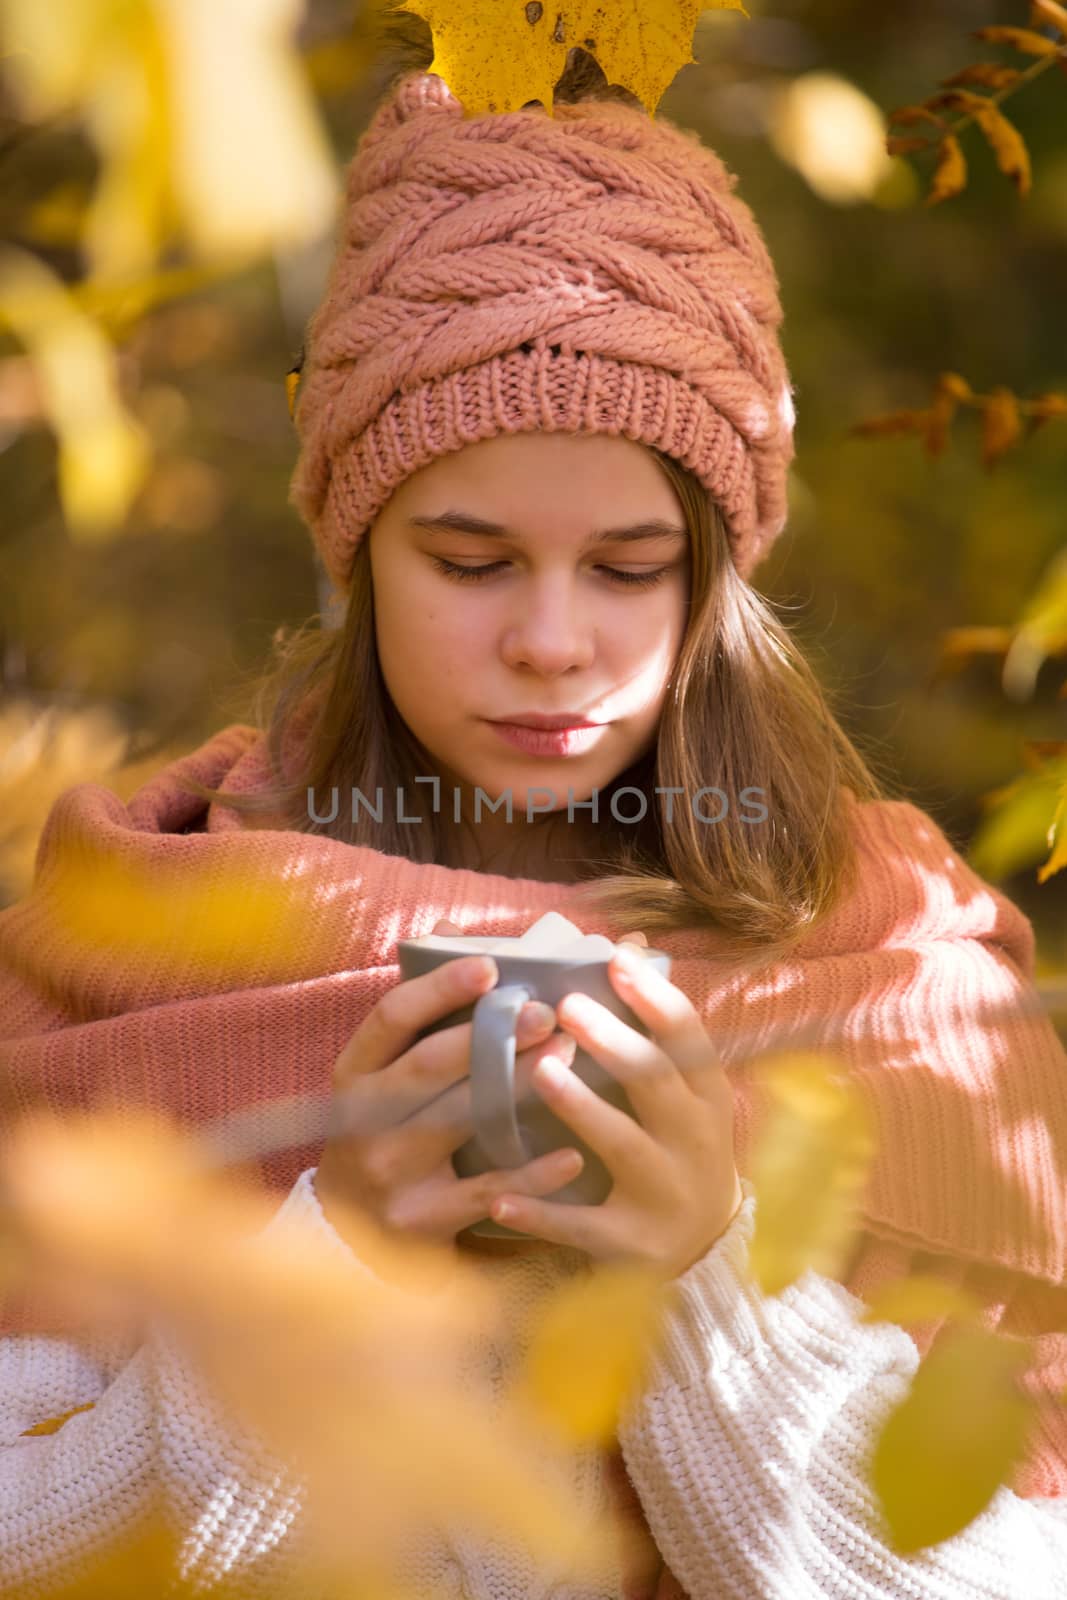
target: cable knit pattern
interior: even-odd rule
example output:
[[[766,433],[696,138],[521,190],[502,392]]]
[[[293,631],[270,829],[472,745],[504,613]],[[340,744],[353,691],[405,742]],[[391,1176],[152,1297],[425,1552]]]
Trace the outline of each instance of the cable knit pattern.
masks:
[[[756,1211],[752,1186],[744,1181],[745,1201],[725,1235],[676,1282],[680,1293],[665,1314],[667,1356],[653,1363],[619,1430],[624,1457],[661,1551],[693,1600],[1059,1600],[1067,1596],[1067,1499],[1025,1501],[1003,1488],[970,1526],[940,1547],[898,1558],[884,1544],[863,1470],[863,1452],[886,1411],[906,1390],[919,1356],[901,1329],[857,1322],[863,1305],[840,1286],[810,1272],[778,1297],[764,1300],[744,1272]],[[75,1574],[79,1563],[134,1526],[158,1493],[180,1531],[181,1571],[197,1589],[239,1579],[242,1595],[296,1600],[304,1529],[301,1484],[250,1435],[232,1431],[176,1343],[154,1328],[139,1349],[102,1339],[90,1347],[25,1335],[0,1339],[0,1594],[27,1600]],[[518,1542],[446,1526],[415,1530],[402,1554],[401,1577],[411,1595],[469,1600],[619,1600],[619,1573],[601,1587],[535,1566]],[[472,1270],[494,1275],[515,1335],[505,1343],[476,1339],[456,1375],[471,1400],[497,1413],[512,1375],[529,1346],[528,1327],[542,1298],[583,1267],[580,1253],[562,1249],[533,1257],[470,1261]],[[366,1273],[321,1213],[309,1169],[302,1173],[270,1226],[308,1229]],[[604,1515],[608,1504],[603,1459],[585,1447],[569,1461],[576,1525]],[[54,1435],[26,1438],[26,1427],[85,1403]]]
[[[405,75],[377,110],[347,170],[346,203],[326,292],[309,326],[295,415],[302,448],[290,490],[336,586],[346,591],[357,546],[397,485],[434,458],[500,433],[538,430],[618,434],[657,447],[692,470],[724,512],[736,567],[747,578],[786,523],[786,471],[794,453],[792,392],[777,335],[782,318],[775,271],[752,211],[733,193],[737,180],[696,134],[627,104],[587,103],[468,117],[439,76],[416,72]]]

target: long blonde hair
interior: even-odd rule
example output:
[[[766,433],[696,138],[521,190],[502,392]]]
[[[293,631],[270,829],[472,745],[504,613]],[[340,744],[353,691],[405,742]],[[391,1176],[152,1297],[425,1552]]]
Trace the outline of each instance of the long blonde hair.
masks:
[[[590,910],[655,937],[688,926],[720,929],[737,955],[779,956],[828,912],[854,881],[855,859],[850,795],[863,802],[886,797],[888,791],[836,720],[817,677],[787,627],[733,566],[724,520],[700,483],[681,463],[648,446],[678,496],[690,534],[691,586],[687,626],[668,687],[654,748],[617,776],[600,802],[601,855],[577,863],[577,894]],[[326,629],[318,616],[276,641],[278,665],[255,685],[252,720],[265,734],[275,784],[254,794],[222,795],[190,780],[193,791],[245,815],[280,814],[294,830],[322,835],[412,860],[465,866],[456,832],[435,813],[415,830],[382,808],[382,820],[340,807],[331,821],[316,817],[308,797],[349,792],[422,795],[413,778],[429,771],[427,753],[394,710],[381,673],[375,638],[368,536],[358,550],[342,625]],[[635,788],[649,801],[643,820],[619,823],[610,809],[615,792]],[[719,821],[702,820],[691,801],[700,791],[722,790],[728,809]],[[744,790],[760,791],[766,820],[747,818],[738,803]],[[528,822],[525,828],[552,827],[567,817],[560,811]],[[629,800],[619,813],[633,815]]]

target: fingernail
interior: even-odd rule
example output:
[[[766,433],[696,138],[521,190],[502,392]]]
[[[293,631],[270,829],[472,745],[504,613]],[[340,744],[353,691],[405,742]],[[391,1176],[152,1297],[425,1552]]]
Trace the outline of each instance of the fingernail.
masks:
[[[530,1028],[540,1029],[553,1024],[555,1020],[555,1015],[552,1007],[544,1002],[527,1002],[523,1012],[523,1019]]]

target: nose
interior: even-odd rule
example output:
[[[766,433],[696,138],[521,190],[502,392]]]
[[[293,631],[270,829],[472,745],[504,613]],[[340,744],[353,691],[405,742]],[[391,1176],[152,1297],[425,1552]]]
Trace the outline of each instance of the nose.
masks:
[[[579,597],[573,578],[561,577],[522,584],[515,613],[505,622],[501,650],[505,663],[512,668],[526,668],[545,675],[555,675],[573,668],[585,668],[594,660],[596,651],[596,626],[591,607]]]

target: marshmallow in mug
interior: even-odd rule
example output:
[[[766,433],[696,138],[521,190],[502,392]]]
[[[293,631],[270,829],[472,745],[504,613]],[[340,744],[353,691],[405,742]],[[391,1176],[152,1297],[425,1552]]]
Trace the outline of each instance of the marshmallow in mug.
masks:
[[[521,936],[514,938],[501,938],[455,935],[426,935],[417,942],[435,948],[461,950],[466,953],[472,952],[494,954],[542,955],[570,961],[601,961],[610,959],[617,947],[613,941],[600,934],[583,935],[580,929],[567,918],[551,910],[535,922]],[[643,952],[645,947],[631,946]]]

